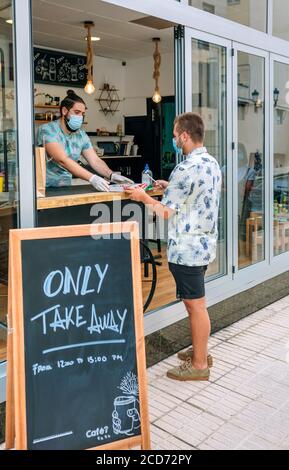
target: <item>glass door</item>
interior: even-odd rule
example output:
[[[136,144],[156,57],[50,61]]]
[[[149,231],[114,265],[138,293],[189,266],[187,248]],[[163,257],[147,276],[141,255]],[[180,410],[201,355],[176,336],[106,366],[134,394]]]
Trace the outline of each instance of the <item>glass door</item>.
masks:
[[[219,162],[223,175],[223,188],[219,219],[219,239],[217,260],[210,266],[209,279],[220,278],[220,282],[227,274],[230,278],[239,279],[248,284],[255,279],[263,263],[268,265],[269,257],[270,206],[269,155],[269,119],[270,105],[269,82],[269,53],[234,42],[220,39],[212,35],[188,29],[186,33],[186,110],[196,112],[203,117],[206,128],[205,144],[208,150]]]
[[[234,134],[233,138],[234,160],[233,176],[234,180],[234,210],[233,214],[234,226],[234,263],[236,275],[243,276],[249,281],[248,275],[250,271],[253,278],[260,268],[260,264],[268,260],[269,254],[269,200],[267,196],[269,192],[268,180],[269,168],[268,124],[269,100],[268,96],[269,74],[269,56],[255,49],[234,43],[233,48],[233,86]]]
[[[271,98],[272,102],[271,107],[272,112],[271,117],[271,128],[273,131],[273,137],[271,145],[272,165],[272,172],[273,176],[271,181],[272,189],[270,200],[272,211],[271,231],[272,237],[272,247],[271,251],[274,262],[280,263],[280,255],[284,260],[284,254],[287,262],[289,251],[289,142],[288,138],[289,132],[289,60],[283,57],[271,56]]]
[[[15,69],[13,59],[13,30],[14,26],[11,22],[13,15],[13,5],[11,1],[0,1],[0,23],[1,27],[0,32],[0,363],[6,360],[7,324],[8,270],[9,234],[10,229],[17,228],[18,210],[17,161],[16,111],[15,92]],[[0,400],[1,398],[1,382],[0,384]]]
[[[219,220],[219,235],[217,257],[215,261],[209,266],[208,273],[209,280],[222,279],[227,275],[232,275],[231,251],[232,247],[227,241],[232,239],[231,232],[231,225],[228,221],[228,214],[232,211],[231,177],[228,181],[228,175],[231,175],[231,152],[232,130],[231,121],[232,117],[231,110],[231,41],[222,40],[213,36],[193,30],[187,30],[186,35],[186,111],[192,111],[202,116],[205,124],[205,145],[209,153],[217,159],[223,175],[222,196],[220,205]]]

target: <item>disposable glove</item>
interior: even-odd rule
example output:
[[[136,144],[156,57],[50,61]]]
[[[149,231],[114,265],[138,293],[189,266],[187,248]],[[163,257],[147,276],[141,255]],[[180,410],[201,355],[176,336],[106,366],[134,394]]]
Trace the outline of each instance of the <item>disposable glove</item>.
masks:
[[[92,186],[97,190],[103,192],[108,192],[109,190],[109,184],[106,180],[99,176],[95,175],[93,175],[90,179],[89,181]]]
[[[111,178],[110,177],[111,182],[118,184],[133,184],[134,182],[132,180],[117,173],[112,173]]]

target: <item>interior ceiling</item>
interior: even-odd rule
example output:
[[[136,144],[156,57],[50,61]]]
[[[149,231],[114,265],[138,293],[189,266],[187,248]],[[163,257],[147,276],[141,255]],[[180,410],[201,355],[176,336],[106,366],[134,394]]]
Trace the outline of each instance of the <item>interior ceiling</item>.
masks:
[[[86,31],[83,25],[84,21],[89,20],[95,23],[92,34],[101,38],[101,40],[93,43],[94,55],[123,60],[134,59],[153,55],[152,37],[161,37],[161,53],[173,52],[173,24],[156,18],[146,16],[140,13],[108,4],[101,0],[32,0],[33,16],[33,39],[34,45],[56,49],[71,51],[86,54],[86,44],[85,39]]]

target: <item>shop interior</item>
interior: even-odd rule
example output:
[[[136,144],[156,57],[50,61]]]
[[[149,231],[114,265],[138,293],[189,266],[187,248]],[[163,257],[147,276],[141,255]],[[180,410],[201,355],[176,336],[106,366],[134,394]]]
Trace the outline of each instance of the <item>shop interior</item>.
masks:
[[[154,179],[168,179],[175,165],[175,155],[172,144],[172,131],[175,114],[174,69],[174,24],[127,9],[110,5],[97,0],[85,0],[81,5],[75,0],[40,1],[33,0],[34,85],[35,109],[35,134],[40,126],[59,116],[59,102],[65,97],[67,90],[71,89],[85,101],[87,108],[84,127],[98,156],[114,171],[118,171],[137,183],[141,183],[144,166],[148,164]],[[175,290],[171,276],[167,269],[166,252],[166,239],[161,238],[157,220],[152,215],[148,221],[150,234],[143,244],[142,255],[143,294],[146,311],[151,311],[175,301]],[[47,189],[45,195],[49,208],[54,197],[59,198],[62,194],[71,195],[90,193],[94,191],[90,184],[75,178],[71,187],[64,190]],[[87,22],[91,22],[90,31],[92,36],[94,93],[89,94],[84,90],[87,80],[85,66],[87,62]],[[50,225],[55,213],[62,214],[59,208],[54,211],[39,210],[39,225]],[[156,66],[154,55],[157,48],[160,53],[159,80],[157,85],[153,77]],[[158,104],[152,98],[157,86],[162,98]],[[64,213],[68,216],[69,210],[61,208]],[[82,157],[80,162],[84,167],[86,163]],[[43,200],[38,205],[43,208],[45,204]],[[57,8],[57,20],[55,14]]]
[[[84,99],[87,107],[84,128],[90,138],[96,152],[113,171],[118,171],[137,183],[141,182],[143,168],[148,164],[154,179],[167,179],[175,165],[175,156],[172,144],[172,128],[175,115],[174,76],[174,24],[133,11],[106,4],[98,0],[82,0],[81,5],[75,0],[32,0],[32,34],[34,50],[34,123],[36,140],[39,127],[59,117],[60,103],[70,89]],[[152,215],[149,219],[149,238],[142,245],[142,280],[144,304],[148,312],[176,301],[174,284],[167,267],[165,236],[161,238],[156,219]],[[10,59],[10,68],[2,81],[5,92],[6,113],[5,130],[12,130],[8,136],[9,152],[3,152],[3,165],[1,159],[1,171],[8,170],[3,195],[8,194],[8,200],[15,200],[16,156],[14,94],[12,51],[12,26],[8,22],[12,17],[11,2],[1,2],[1,22],[6,30],[3,46],[6,61]],[[1,227],[6,229],[1,251],[4,257],[0,292],[1,298],[0,321],[2,328],[0,332],[0,360],[6,357],[6,329],[8,270],[8,229],[17,226],[17,208],[8,207],[9,214],[4,213],[4,198],[1,210]],[[44,201],[52,201],[55,196],[91,193],[95,190],[87,182],[75,179],[71,187],[49,192],[45,187],[40,188],[37,174],[36,200],[44,206]],[[87,94],[84,89],[87,81],[86,65],[87,61],[87,21],[92,22],[91,30],[93,53],[93,82],[95,89],[94,94]],[[157,85],[153,77],[155,66],[154,54],[157,48],[161,54],[160,75],[158,82],[161,102],[155,103],[152,99]],[[45,219],[50,218],[51,211],[39,210]],[[60,208],[59,212],[61,221],[63,210],[69,216],[69,208]],[[47,224],[54,225],[53,217]],[[44,224],[39,217],[39,226]],[[80,163],[85,165],[85,161],[81,159]]]
[[[75,0],[65,0],[49,1],[33,0],[33,42],[35,47],[34,56],[35,128],[48,121],[56,118],[59,112],[58,104],[70,89],[83,98],[87,106],[84,129],[90,137],[94,147],[100,157],[107,160],[107,164],[114,170],[119,170],[136,182],[140,182],[144,165],[148,163],[153,174],[157,178],[168,176],[175,163],[171,140],[171,127],[175,114],[174,81],[174,25],[158,18],[147,17],[140,13],[93,0],[84,0],[81,5]],[[87,30],[85,26],[86,21],[94,22],[91,27],[93,54],[93,83],[96,90],[90,95],[83,90],[86,84],[86,65]],[[161,54],[161,61],[159,85],[162,101],[158,105],[152,102],[155,86],[153,78],[154,66],[155,39],[159,38],[158,46]]]

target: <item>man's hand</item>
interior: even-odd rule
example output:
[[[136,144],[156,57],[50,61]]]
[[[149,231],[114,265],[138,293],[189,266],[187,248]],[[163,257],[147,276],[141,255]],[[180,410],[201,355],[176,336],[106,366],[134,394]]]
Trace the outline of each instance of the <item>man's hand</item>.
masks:
[[[145,190],[141,187],[129,188],[131,187],[124,187],[124,189],[126,193],[133,201],[140,202],[144,202],[147,196]]]
[[[112,173],[110,178],[111,182],[118,184],[133,184],[134,182],[128,178],[121,175],[117,173]]]
[[[168,186],[169,183],[167,181],[161,180],[157,180],[154,184],[154,188],[159,189],[165,190]]]
[[[152,212],[164,219],[168,219],[175,214],[175,211],[165,206],[155,199],[147,194],[141,186],[136,188],[124,187],[125,192],[132,200],[137,202],[141,202],[149,207]]]
[[[100,177],[96,175],[93,175],[90,179],[89,181],[92,186],[97,190],[103,192],[108,192],[109,190],[109,184],[107,181]]]

